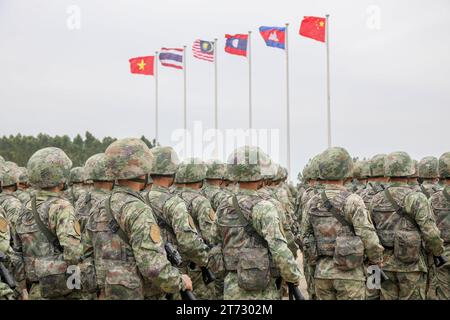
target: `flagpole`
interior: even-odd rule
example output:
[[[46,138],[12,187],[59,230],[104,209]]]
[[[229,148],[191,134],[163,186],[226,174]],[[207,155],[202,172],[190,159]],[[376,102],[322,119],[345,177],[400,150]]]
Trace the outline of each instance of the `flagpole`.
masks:
[[[155,138],[156,142],[159,142],[158,120],[158,51],[156,51],[155,54],[154,64],[155,80]]]
[[[184,85],[184,106],[183,110],[184,122],[184,129],[186,132],[187,128],[187,113],[186,115],[187,107],[187,96],[186,75],[186,45],[184,45],[183,48],[184,48],[183,53],[183,67]]]
[[[288,173],[291,174],[291,157],[290,150],[291,152],[290,133],[290,103],[289,80],[289,54],[288,35],[288,31],[289,23],[286,23],[285,26],[286,27],[285,32],[285,46],[286,68],[286,119],[287,151],[287,165]]]
[[[218,153],[218,147],[219,149],[218,142],[218,73],[217,59],[218,53],[217,46],[218,40],[216,37],[214,40],[214,124],[216,132],[216,156]]]
[[[327,62],[326,66],[327,70],[327,122],[328,142],[328,147],[331,147],[332,143],[331,136],[331,119],[330,98],[330,71],[329,50],[329,14],[326,14],[326,26],[325,24],[326,32],[326,58]]]
[[[251,35],[252,31],[248,31],[248,56],[249,76],[249,129],[252,129],[252,83],[251,78],[252,78],[251,59]]]

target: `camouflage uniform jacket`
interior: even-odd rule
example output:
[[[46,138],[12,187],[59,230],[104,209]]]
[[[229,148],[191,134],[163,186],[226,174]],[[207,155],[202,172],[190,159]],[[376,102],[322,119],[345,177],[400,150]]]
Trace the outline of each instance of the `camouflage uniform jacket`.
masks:
[[[350,194],[346,199],[344,204],[342,213],[345,220],[353,226],[354,234],[362,240],[364,247],[365,254],[373,264],[381,262],[383,250],[368,212],[361,197],[355,194]],[[315,270],[314,278],[325,279],[358,280],[365,281],[365,275],[363,265],[352,270],[346,271],[340,270],[336,267],[332,256],[319,256]],[[324,203],[319,193],[310,199],[304,208],[301,234],[303,243],[307,242],[311,236],[315,236],[310,215],[311,208],[316,207],[324,207]],[[345,187],[328,184],[324,186],[324,191],[328,199],[332,202],[334,197],[346,190]]]
[[[4,211],[0,206],[0,252],[5,253],[3,254],[7,255],[11,252],[10,241],[10,234],[9,225]],[[8,285],[0,280],[0,300],[5,299],[13,299],[14,292],[10,289]]]
[[[75,205],[81,195],[86,192],[86,190],[83,185],[72,185],[71,187],[64,192],[65,197],[71,202],[74,207]]]
[[[295,219],[294,221],[294,205],[289,192],[286,190],[287,186],[285,188],[283,184],[280,184],[272,189],[273,197],[281,203],[284,209],[287,221],[290,225],[293,232],[297,234],[298,226]]]
[[[440,255],[443,251],[443,242],[440,237],[440,233],[436,225],[428,200],[422,193],[413,191],[411,186],[407,184],[394,182],[396,183],[389,183],[388,190],[397,204],[403,208],[404,214],[409,216],[414,225],[406,218],[401,220],[402,226],[418,231],[425,245],[426,249],[431,251],[435,255]],[[401,261],[394,255],[394,251],[391,247],[384,244],[385,248],[383,261],[384,265],[383,269],[387,271],[398,272],[417,272],[415,271],[427,272],[427,265],[424,250],[420,250],[419,258],[416,263],[405,263]],[[383,238],[380,232],[386,222],[380,221],[380,215],[375,212],[392,211],[396,211],[386,197],[384,192],[380,192],[374,196],[371,202],[369,210],[382,242]],[[388,221],[397,217],[391,216]]]
[[[85,192],[81,194],[75,205],[75,215],[80,224],[82,234],[84,233],[85,227],[90,214],[91,209],[97,202],[101,201],[107,197],[112,193],[106,190],[102,189],[93,188],[90,192]]]
[[[154,288],[159,288],[168,293],[175,293],[185,288],[179,271],[171,265],[167,259],[163,241],[160,236],[160,230],[151,208],[145,204],[144,199],[137,193],[124,187],[115,187],[111,197],[111,214],[127,238],[127,243],[109,228],[110,220],[104,209],[106,204],[110,197],[103,197],[93,205],[86,227],[86,231],[83,237],[83,259],[93,259],[96,269],[98,285],[103,288],[107,277],[116,278],[113,283],[122,283],[136,288],[135,284],[141,277]]]
[[[32,282],[37,282],[34,266],[37,259],[53,257],[58,260],[62,259],[69,264],[78,264],[81,255],[80,230],[75,218],[75,214],[73,206],[59,193],[41,190],[36,192],[36,203],[37,211],[41,220],[46,228],[57,237],[61,248],[56,248],[54,244],[50,243],[35,221],[31,208],[32,201],[27,202],[25,206],[26,210],[21,210],[16,229],[19,239],[19,246],[22,252],[25,265],[25,271],[27,279]]]
[[[31,199],[31,190],[29,189],[24,190],[18,189],[15,193],[16,197],[24,204]]]
[[[20,213],[22,207],[22,203],[18,198],[15,193],[12,193],[3,191],[0,195],[0,206],[4,209],[6,216],[6,217],[10,223],[13,230],[15,229],[17,222],[18,217]]]
[[[440,231],[441,238],[443,239],[445,248],[445,252],[444,254],[450,262],[450,197],[446,196],[450,194],[450,186],[448,186],[435,193],[431,196],[429,200],[436,222],[437,227]]]
[[[217,234],[215,220],[216,222],[216,216],[215,211],[212,207],[208,199],[201,194],[199,190],[188,188],[177,188],[176,193],[180,198],[184,200],[189,213],[194,220],[196,228],[201,236],[205,242],[210,247],[216,243],[216,236]]]
[[[370,182],[364,190],[359,194],[363,200],[366,206],[366,208],[369,208],[370,203],[373,197],[378,193],[384,190],[385,186],[383,184],[376,182]]]
[[[419,187],[421,192],[429,199],[433,194],[441,190],[443,188],[436,183],[432,183],[424,181]]]
[[[176,195],[170,193],[169,189],[164,187],[153,184],[152,188],[147,194],[145,198],[146,203],[152,208],[159,225],[162,230],[162,234],[164,241],[169,242],[176,246],[183,258],[192,262],[201,267],[206,266],[207,262],[208,248],[198,233],[193,220],[188,211],[184,201]]]
[[[256,202],[249,213],[242,209],[244,214],[250,214],[245,217],[257,233],[265,242],[265,247],[269,251],[273,265],[279,272],[282,278],[287,282],[298,283],[302,275],[295,259],[291,251],[288,247],[282,224],[279,215],[278,211],[273,203],[262,198],[256,190],[239,189],[236,195],[239,205],[245,202]],[[235,233],[236,239],[231,239],[227,237],[233,233],[229,233],[231,227],[223,225],[223,221],[227,218],[227,210],[233,207],[232,200],[234,196],[230,196],[222,203],[217,212],[218,227],[221,238],[226,271],[236,271],[236,261],[242,256],[245,245],[249,240],[250,235],[244,232],[241,239]],[[227,253],[225,243],[227,247],[234,250]],[[228,262],[233,260],[233,263]]]
[[[228,191],[225,189],[215,185],[209,184],[205,182],[201,190],[201,193],[210,201],[212,208],[216,211],[219,206],[223,201],[225,199],[230,195]]]

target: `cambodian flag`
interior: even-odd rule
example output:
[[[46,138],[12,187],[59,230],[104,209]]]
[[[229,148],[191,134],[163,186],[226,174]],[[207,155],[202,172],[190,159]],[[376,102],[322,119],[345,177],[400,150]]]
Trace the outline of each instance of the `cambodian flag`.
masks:
[[[247,51],[248,35],[246,34],[240,34],[232,35],[226,34],[225,37],[226,39],[225,52],[236,55],[246,56],[247,55]]]
[[[261,26],[259,29],[261,35],[266,43],[267,46],[279,48],[281,49],[285,49],[285,42],[286,28],[284,27],[273,27]]]

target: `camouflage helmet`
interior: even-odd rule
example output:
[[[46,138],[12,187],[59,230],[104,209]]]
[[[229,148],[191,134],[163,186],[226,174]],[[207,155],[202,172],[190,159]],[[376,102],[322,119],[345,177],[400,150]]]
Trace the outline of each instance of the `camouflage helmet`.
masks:
[[[16,185],[19,181],[19,168],[15,163],[8,161],[3,164],[3,169],[1,181],[2,181],[2,185],[3,187],[12,186]]]
[[[447,153],[442,154],[440,158],[439,159],[439,176],[442,178],[450,178],[450,152],[445,152]]]
[[[378,154],[374,156],[369,160],[370,177],[384,177],[385,175],[384,170],[384,166],[386,155],[387,154]]]
[[[324,151],[320,156],[318,162],[319,178],[323,180],[341,180],[345,179],[352,170],[353,166],[353,161],[348,152],[344,148],[338,147],[331,147]]]
[[[407,152],[398,151],[388,154],[385,159],[384,167],[385,177],[407,177],[413,175],[415,170],[413,161]]]
[[[206,175],[206,179],[223,179],[225,174],[226,169],[226,165],[222,162],[218,160],[208,160],[206,164],[207,168]]]
[[[75,167],[70,170],[69,183],[71,184],[75,183],[79,183],[84,182],[84,172],[83,167]]]
[[[105,153],[99,153],[90,157],[86,162],[84,168],[84,176],[86,180],[101,181],[113,181],[115,178],[108,174],[107,165],[107,159]]]
[[[263,179],[262,166],[268,170],[270,170],[270,166],[268,163],[269,158],[260,148],[251,146],[244,146],[234,150],[232,154],[229,155],[227,163],[227,170],[229,178],[233,181],[250,182],[255,181],[259,181]]]
[[[36,151],[30,158],[28,162],[27,167],[30,183],[33,187],[42,188],[48,188],[57,186],[62,183],[66,183],[69,178],[72,162],[63,150],[55,147],[48,147]]]
[[[319,179],[319,165],[320,155],[317,155],[312,158],[309,169],[309,173],[310,179],[315,180]]]
[[[418,178],[418,161],[413,159],[412,162],[413,160],[413,164],[414,172],[408,177],[413,178]]]
[[[175,183],[193,183],[200,182],[204,180],[206,176],[206,172],[207,168],[203,161],[197,158],[188,158],[183,161],[178,167],[177,171],[175,175]]]
[[[287,174],[287,169],[279,165],[276,173],[273,179],[273,181],[280,181],[286,178],[287,178],[288,172]]]
[[[370,173],[369,162],[368,160],[359,160],[354,163],[353,172],[353,177],[357,179],[364,179],[368,177],[369,177]]]
[[[305,166],[302,171],[302,176],[305,182],[306,181],[307,181],[311,179],[310,174],[310,170],[311,172],[310,168],[311,164],[309,161]]]
[[[153,156],[148,147],[142,140],[135,138],[125,138],[116,141],[110,144],[105,151],[106,163],[107,170],[106,171],[106,175],[112,179],[124,180],[136,178],[148,174],[152,169]]]
[[[20,167],[18,168],[19,174],[19,178],[18,176],[19,182],[19,183],[26,184],[30,183],[29,182],[28,172],[26,168],[24,167]]]
[[[428,178],[430,179],[439,177],[438,166],[438,161],[437,157],[429,156],[427,157],[422,158],[418,164],[418,176],[421,178]]]
[[[151,149],[151,152],[153,156],[153,160],[152,167],[150,173],[156,175],[175,175],[179,164],[179,159],[177,154],[172,147],[157,146]]]

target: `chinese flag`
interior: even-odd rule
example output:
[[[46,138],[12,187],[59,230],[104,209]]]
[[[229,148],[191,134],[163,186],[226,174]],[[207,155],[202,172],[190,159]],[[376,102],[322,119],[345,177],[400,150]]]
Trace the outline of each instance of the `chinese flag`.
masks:
[[[129,59],[130,65],[130,69],[131,73],[137,74],[150,75],[154,75],[154,56],[146,56],[142,57],[138,57]]]
[[[318,41],[325,42],[325,29],[326,19],[324,18],[319,17],[305,16],[301,23],[299,34],[306,37],[314,39]]]

